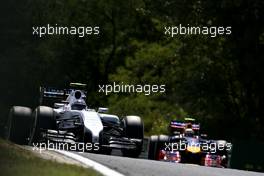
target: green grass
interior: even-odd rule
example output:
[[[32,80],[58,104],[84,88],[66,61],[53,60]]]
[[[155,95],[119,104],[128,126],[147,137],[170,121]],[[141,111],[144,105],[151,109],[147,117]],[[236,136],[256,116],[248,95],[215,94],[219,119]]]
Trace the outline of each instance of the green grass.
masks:
[[[58,162],[43,159],[38,157],[33,153],[29,151],[24,150],[4,140],[0,139],[0,175],[11,176],[97,176],[102,175],[94,170],[76,166],[75,165],[56,163]]]

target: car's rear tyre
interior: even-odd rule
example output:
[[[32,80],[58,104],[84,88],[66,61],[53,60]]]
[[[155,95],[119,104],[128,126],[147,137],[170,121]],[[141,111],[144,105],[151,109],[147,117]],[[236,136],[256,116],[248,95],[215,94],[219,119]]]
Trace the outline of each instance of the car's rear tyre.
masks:
[[[10,110],[9,115],[7,131],[7,135],[6,138],[11,141],[18,144],[23,144],[21,145],[27,144],[29,135],[30,125],[30,120],[32,111],[30,108],[26,107],[17,106],[13,106]]]
[[[152,135],[154,136],[151,136],[149,140],[148,153],[148,159],[155,160],[157,155],[157,151],[158,137],[157,135]]]
[[[122,152],[124,156],[133,157],[138,157],[140,154],[142,150],[144,135],[144,126],[142,121],[140,117],[136,116],[126,116],[123,120],[124,133],[125,137],[133,139],[138,139],[142,142],[138,142],[137,145],[136,149],[123,149]]]
[[[31,145],[35,142],[38,142],[41,138],[41,131],[44,131],[49,129],[54,130],[56,130],[56,122],[55,118],[54,111],[52,108],[44,106],[38,106],[32,114],[32,125],[30,131],[30,136],[29,145]]]
[[[159,149],[165,149],[166,145],[165,147],[165,143],[168,143],[169,141],[169,136],[165,135],[159,135],[158,138],[158,145]]]
[[[219,146],[220,146],[224,147],[223,146],[225,147],[220,150],[219,149],[217,150],[217,154],[221,156],[222,157],[222,161],[221,165],[226,168],[228,163],[228,152],[226,147],[227,143],[227,141],[223,140],[217,140],[216,142],[217,148],[219,148]]]
[[[160,136],[155,135],[150,137],[149,147],[148,158],[153,160],[157,160],[158,159],[158,155],[160,150],[164,150],[166,147],[165,143],[169,142],[169,136],[165,135],[158,135]]]

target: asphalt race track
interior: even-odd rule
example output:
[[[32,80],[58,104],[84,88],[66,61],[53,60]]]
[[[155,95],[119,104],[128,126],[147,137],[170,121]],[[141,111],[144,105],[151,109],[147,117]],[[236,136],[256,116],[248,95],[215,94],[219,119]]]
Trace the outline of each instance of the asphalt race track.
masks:
[[[253,172],[233,169],[215,168],[189,164],[178,164],[165,162],[148,160],[144,159],[137,159],[118,156],[113,156],[88,153],[75,153],[77,154],[94,161],[106,166],[124,175],[131,176],[260,176],[264,176],[264,173]]]

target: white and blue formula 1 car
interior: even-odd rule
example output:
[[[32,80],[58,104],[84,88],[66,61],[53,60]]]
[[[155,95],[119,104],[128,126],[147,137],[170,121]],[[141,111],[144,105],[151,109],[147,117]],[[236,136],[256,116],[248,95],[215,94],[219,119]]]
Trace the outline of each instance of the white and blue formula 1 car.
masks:
[[[110,154],[113,149],[121,149],[124,156],[137,157],[140,155],[142,149],[144,133],[144,127],[143,122],[139,116],[126,116],[121,119],[115,115],[107,114],[107,108],[98,108],[98,110],[88,108],[86,104],[86,92],[78,89],[58,89],[41,87],[40,90],[41,95],[40,102],[41,106],[38,106],[33,112],[29,107],[15,106],[11,107],[7,128],[7,137],[9,140],[19,144],[31,144],[39,142],[70,143],[88,143],[93,145],[99,153]],[[71,86],[83,86],[85,85],[73,83]],[[53,104],[54,107],[44,106]]]

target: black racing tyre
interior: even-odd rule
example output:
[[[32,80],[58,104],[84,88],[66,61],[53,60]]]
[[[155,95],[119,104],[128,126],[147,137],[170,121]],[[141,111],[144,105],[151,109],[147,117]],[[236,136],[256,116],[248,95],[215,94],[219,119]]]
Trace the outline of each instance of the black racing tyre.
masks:
[[[227,152],[226,147],[227,141],[223,140],[217,140],[216,143],[216,148],[218,149],[217,152],[218,154],[223,155],[227,155]]]
[[[139,139],[142,141],[138,143],[136,149],[123,149],[122,152],[124,156],[133,157],[138,157],[140,154],[142,150],[143,141],[144,137],[144,126],[142,121],[140,117],[136,116],[127,116],[123,119],[124,135],[125,137],[135,139]]]
[[[48,130],[48,129],[55,130],[56,130],[56,121],[54,111],[52,108],[45,106],[38,106],[32,114],[32,125],[30,131],[30,136],[29,145],[31,145],[35,142],[37,142],[40,140],[41,136],[41,131]]]
[[[14,106],[10,109],[8,123],[7,134],[6,138],[11,141],[18,144],[23,144],[21,145],[27,144],[29,135],[30,127],[30,123],[32,111],[30,108],[26,107],[16,106]]]
[[[168,143],[169,141],[169,136],[165,135],[160,135],[158,136],[158,140],[157,149],[160,150],[164,150],[166,147],[165,143]]]
[[[148,158],[153,160],[157,160],[158,159],[158,155],[160,150],[165,149],[166,145],[164,144],[169,142],[169,136],[165,135],[158,135],[160,136],[155,135],[153,136],[151,136],[150,139],[149,147]]]
[[[149,140],[148,153],[148,159],[155,160],[156,160],[157,152],[158,136],[156,135],[152,135],[154,136],[151,136]]]
[[[227,141],[223,140],[218,140],[216,141],[217,149],[217,154],[221,156],[222,157],[222,161],[221,165],[226,168],[227,168],[228,164],[228,151],[226,145],[227,147]]]
[[[169,136],[165,135],[159,135],[158,137],[158,141],[159,145],[162,145],[160,146],[162,150],[163,149],[165,148],[165,143],[169,142]]]

